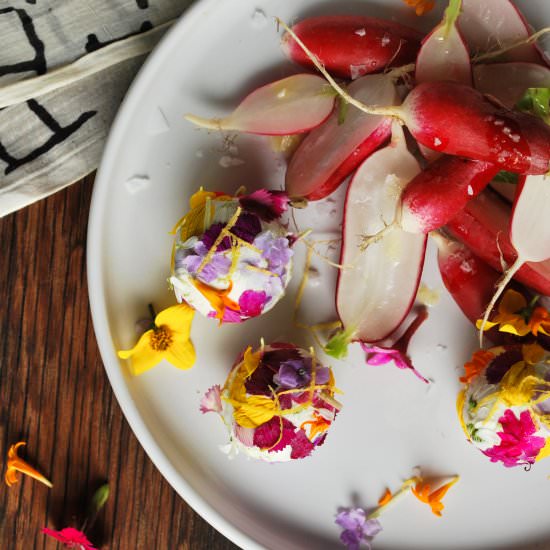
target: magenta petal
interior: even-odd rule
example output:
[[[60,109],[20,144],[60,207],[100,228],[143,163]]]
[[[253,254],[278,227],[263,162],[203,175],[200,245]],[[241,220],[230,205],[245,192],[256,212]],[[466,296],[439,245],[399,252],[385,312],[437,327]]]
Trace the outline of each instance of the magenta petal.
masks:
[[[265,291],[246,290],[241,295],[239,299],[239,306],[242,314],[247,317],[255,317],[261,314],[264,306],[267,300],[267,295]]]
[[[67,548],[78,550],[97,550],[82,532],[74,528],[70,527],[65,528],[59,531],[57,531],[44,527],[41,532],[55,539],[63,544]]]
[[[289,199],[285,192],[261,189],[239,198],[240,205],[246,210],[255,214],[265,221],[269,222],[278,218],[288,209]]]

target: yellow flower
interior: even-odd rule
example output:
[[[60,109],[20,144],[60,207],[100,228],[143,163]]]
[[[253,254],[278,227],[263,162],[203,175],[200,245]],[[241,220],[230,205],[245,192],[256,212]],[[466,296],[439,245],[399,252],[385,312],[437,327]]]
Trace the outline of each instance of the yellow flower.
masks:
[[[406,4],[410,6],[415,8],[416,15],[420,16],[425,14],[433,9],[435,5],[435,0],[403,0]]]
[[[17,455],[17,451],[19,447],[26,445],[26,442],[21,441],[9,447],[7,465],[5,476],[5,481],[8,486],[10,486],[18,482],[17,471],[27,475],[28,475],[44,484],[50,488],[53,486],[51,482]]]
[[[438,489],[434,491],[431,490],[430,484],[420,480],[412,489],[413,494],[422,502],[430,505],[432,511],[436,516],[441,517],[444,507],[442,500],[445,495],[452,485],[453,485],[459,480],[459,476],[455,476],[455,478]]]
[[[493,319],[485,324],[484,330],[488,330],[495,326],[499,325],[499,331],[513,334],[522,337],[531,332],[535,337],[540,332],[548,334],[546,329],[550,330],[550,319],[546,310],[542,307],[538,307],[532,310],[532,305],[528,305],[525,296],[509,288],[504,295],[498,306],[498,312]],[[478,320],[475,325],[480,330],[482,321]]]
[[[190,339],[190,333],[194,310],[188,305],[184,303],[167,308],[156,315],[153,328],[144,333],[140,338],[135,347],[129,350],[118,351],[118,356],[122,359],[131,358],[131,372],[135,375],[139,375],[153,367],[164,359],[176,367],[185,370],[190,368],[195,364],[196,355],[194,347]]]

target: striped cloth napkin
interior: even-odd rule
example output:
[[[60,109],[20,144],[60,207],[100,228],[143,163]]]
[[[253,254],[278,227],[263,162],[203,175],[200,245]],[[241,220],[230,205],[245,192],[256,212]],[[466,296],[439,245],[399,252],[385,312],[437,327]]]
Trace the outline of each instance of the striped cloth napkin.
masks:
[[[0,193],[0,217],[53,193],[85,176],[97,168],[109,129],[124,94],[148,52],[156,45],[164,33],[191,2],[186,0],[0,0]]]

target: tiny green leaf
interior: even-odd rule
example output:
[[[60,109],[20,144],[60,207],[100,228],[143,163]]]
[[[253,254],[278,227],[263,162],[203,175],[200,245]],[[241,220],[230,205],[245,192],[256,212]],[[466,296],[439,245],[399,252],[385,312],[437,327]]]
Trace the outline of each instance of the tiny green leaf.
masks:
[[[444,16],[444,31],[445,37],[448,37],[451,30],[460,14],[462,2],[462,0],[450,0],[448,6],[445,11]]]
[[[100,511],[105,504],[108,499],[110,493],[110,489],[108,484],[106,483],[96,490],[92,498],[90,504],[90,510],[96,513]]]
[[[528,112],[543,119],[546,123],[550,123],[550,88],[529,88],[516,105],[520,110]]]
[[[337,359],[341,359],[346,357],[348,352],[348,347],[354,336],[356,331],[355,326],[347,329],[339,331],[328,341],[324,348],[326,354]]]
[[[349,104],[345,99],[341,98],[339,98],[338,103],[338,125],[340,125],[344,124],[349,108]]]
[[[494,178],[494,182],[499,182],[513,184],[518,184],[519,180],[519,175],[515,173],[510,172],[503,170],[498,173]]]

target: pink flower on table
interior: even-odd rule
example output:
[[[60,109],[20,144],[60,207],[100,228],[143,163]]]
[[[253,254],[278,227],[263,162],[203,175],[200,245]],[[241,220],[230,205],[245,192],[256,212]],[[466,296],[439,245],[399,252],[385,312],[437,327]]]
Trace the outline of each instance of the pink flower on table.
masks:
[[[47,528],[42,528],[42,532],[60,542],[67,548],[77,550],[97,550],[82,532],[77,529],[70,527],[68,527],[58,531]]]
[[[540,451],[545,445],[545,438],[533,435],[536,431],[536,427],[530,414],[527,410],[520,413],[519,420],[511,409],[507,409],[499,421],[502,426],[503,431],[498,433],[501,440],[500,444],[482,452],[490,458],[492,462],[501,461],[505,467],[512,467],[521,464],[533,464]]]

